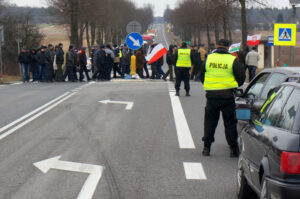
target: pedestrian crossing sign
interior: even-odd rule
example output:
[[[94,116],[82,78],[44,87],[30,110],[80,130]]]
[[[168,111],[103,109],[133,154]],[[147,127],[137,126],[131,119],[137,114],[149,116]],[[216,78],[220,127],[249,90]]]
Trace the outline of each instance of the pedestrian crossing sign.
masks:
[[[295,46],[296,44],[296,37],[297,25],[295,24],[275,24],[274,27],[274,45],[277,46]]]

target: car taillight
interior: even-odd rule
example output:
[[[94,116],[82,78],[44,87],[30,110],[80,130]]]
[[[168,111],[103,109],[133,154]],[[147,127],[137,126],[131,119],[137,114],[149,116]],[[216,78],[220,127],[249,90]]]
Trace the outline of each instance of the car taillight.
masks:
[[[283,172],[289,174],[300,174],[300,153],[284,152],[282,152],[281,159],[281,172]]]

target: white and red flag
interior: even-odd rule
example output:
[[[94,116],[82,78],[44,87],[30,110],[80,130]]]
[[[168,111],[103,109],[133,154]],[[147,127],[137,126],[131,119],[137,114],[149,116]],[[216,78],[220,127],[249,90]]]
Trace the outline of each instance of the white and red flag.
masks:
[[[148,60],[148,64],[150,64],[156,61],[162,57],[168,52],[166,48],[161,44],[159,44],[155,46],[151,53],[147,56],[146,57],[147,62]]]
[[[259,45],[260,43],[261,38],[261,34],[256,34],[258,35],[248,36],[247,39],[247,45],[251,46],[255,45]]]

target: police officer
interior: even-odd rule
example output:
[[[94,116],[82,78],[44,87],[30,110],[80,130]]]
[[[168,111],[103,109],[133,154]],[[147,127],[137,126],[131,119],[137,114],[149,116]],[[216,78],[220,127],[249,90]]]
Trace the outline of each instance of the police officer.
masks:
[[[211,144],[214,142],[214,136],[221,111],[224,122],[226,139],[230,147],[230,157],[237,157],[239,153],[237,142],[237,122],[235,114],[235,108],[234,89],[244,84],[245,78],[245,68],[235,57],[228,53],[229,41],[222,39],[217,42],[217,47],[216,51],[208,56],[205,64],[200,69],[200,79],[204,86],[206,92],[207,104],[205,109],[204,136],[202,139],[204,143],[204,149],[202,153],[205,157],[210,155]]]
[[[186,93],[186,96],[190,96],[190,86],[189,79],[190,81],[190,76],[189,72],[192,66],[192,59],[191,50],[187,48],[187,44],[184,42],[183,42],[180,49],[178,49],[177,53],[176,53],[174,58],[176,65],[175,69],[176,79],[175,87],[176,91],[176,96],[180,96],[179,90],[180,91],[181,82],[184,81]]]

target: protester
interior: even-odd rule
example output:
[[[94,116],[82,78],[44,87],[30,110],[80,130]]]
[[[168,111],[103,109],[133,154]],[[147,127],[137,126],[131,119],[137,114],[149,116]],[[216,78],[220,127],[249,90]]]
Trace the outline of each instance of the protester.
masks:
[[[143,50],[143,48],[140,48],[136,53],[136,72],[139,76],[140,78],[144,78],[143,71],[144,66],[145,62],[146,62],[145,57]]]
[[[55,75],[55,79],[58,83],[59,82],[63,81],[63,71],[62,67],[64,63],[64,56],[63,45],[64,44],[60,43],[57,48],[56,51],[56,58],[57,70]]]
[[[152,79],[160,79],[160,74],[159,74],[157,69],[158,67],[158,61],[156,61],[150,64],[151,66],[152,73],[151,78]],[[156,44],[153,44],[150,48],[150,54],[154,48],[155,48]]]
[[[169,68],[165,75],[163,76],[163,80],[167,81],[166,80],[166,79],[169,75],[170,77],[170,81],[174,81],[173,74],[173,64],[174,66],[173,62],[174,64],[173,58],[174,60],[173,55],[173,50],[174,46],[172,44],[169,46],[169,50],[166,57],[166,61],[167,63]]]
[[[54,58],[56,53],[53,45],[49,43],[48,48],[45,54],[46,58],[46,64],[47,70],[46,68],[47,74],[47,82],[53,82],[54,76],[54,70],[53,66],[54,62]]]
[[[113,48],[114,55],[115,57],[113,67],[113,78],[117,78],[117,74],[118,72],[120,76],[123,77],[120,67],[120,50],[117,45],[114,45]]]
[[[87,81],[90,81],[91,80],[89,76],[89,74],[87,68],[87,61],[86,48],[84,47],[82,47],[78,54],[79,60],[80,71],[79,72],[80,76],[79,80],[81,81],[79,82],[83,82],[84,77],[83,72],[85,72],[86,77]]]
[[[247,54],[246,59],[246,64],[248,68],[249,76],[249,82],[253,80],[256,74],[256,72],[259,60],[260,60],[260,57],[257,51],[257,47],[253,47],[251,51]]]
[[[31,49],[30,52],[30,70],[32,73],[32,78],[33,78],[32,82],[34,82],[38,81],[38,66],[37,53],[35,49]]]
[[[39,82],[45,82],[47,79],[47,74],[46,57],[46,52],[47,48],[46,46],[42,46],[37,54],[37,59],[39,66]]]
[[[106,55],[105,64],[105,69],[104,74],[105,72],[104,80],[109,81],[111,80],[111,74],[114,63],[115,56],[110,44],[107,44],[105,50]]]
[[[95,52],[94,59],[95,73],[93,75],[92,79],[95,80],[104,80],[105,64],[106,55],[105,50],[105,46],[103,45]]]
[[[24,83],[27,82],[29,82],[29,77],[30,79],[29,75],[30,59],[30,55],[26,48],[24,46],[24,49],[23,47],[19,56],[18,60],[21,65],[22,73],[22,79]]]
[[[70,82],[72,82],[70,81],[75,82],[74,74],[73,69],[74,66],[75,68],[75,52],[74,54],[75,49],[74,45],[70,45],[69,48],[69,50],[66,55],[66,68],[65,73],[63,77],[63,81],[65,81],[66,77],[68,77],[68,81]]]
[[[125,75],[125,74],[130,75],[130,68],[131,58],[129,50],[127,45],[125,44],[122,50],[122,57],[121,61],[122,69],[122,74]]]

